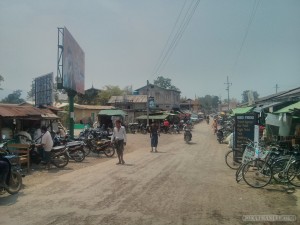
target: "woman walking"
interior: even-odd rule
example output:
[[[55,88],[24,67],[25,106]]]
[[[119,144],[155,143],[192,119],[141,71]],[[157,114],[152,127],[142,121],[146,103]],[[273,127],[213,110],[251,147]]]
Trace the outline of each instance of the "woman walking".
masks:
[[[152,123],[152,124],[150,128],[150,132],[151,146],[151,151],[152,153],[154,149],[154,152],[157,152],[158,139],[159,133],[159,128],[157,122],[156,122]]]

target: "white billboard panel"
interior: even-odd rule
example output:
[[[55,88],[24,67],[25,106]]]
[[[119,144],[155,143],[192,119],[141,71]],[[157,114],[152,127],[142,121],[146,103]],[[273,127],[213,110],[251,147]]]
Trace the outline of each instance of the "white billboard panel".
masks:
[[[35,78],[35,106],[50,105],[54,104],[53,103],[53,73],[51,73]]]
[[[85,67],[85,55],[83,51],[76,41],[72,36],[65,26],[64,28],[63,45],[63,87],[66,89],[70,89],[80,93],[84,94]]]

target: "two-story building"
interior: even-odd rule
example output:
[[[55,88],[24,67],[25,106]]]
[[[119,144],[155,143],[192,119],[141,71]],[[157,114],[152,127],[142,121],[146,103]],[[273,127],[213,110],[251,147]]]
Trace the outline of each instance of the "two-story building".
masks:
[[[140,95],[144,95],[149,96],[150,100],[154,103],[149,107],[153,110],[167,110],[165,111],[178,110],[180,107],[180,91],[170,89],[166,89],[153,84],[150,84],[135,90],[134,94]]]
[[[147,95],[149,104],[148,103],[149,109],[149,113],[154,113],[158,111],[170,111],[179,110],[180,106],[180,91],[162,88],[156,85],[149,84],[134,91],[133,95],[113,96],[109,99],[108,104],[109,105],[123,110],[127,112],[128,118],[127,117],[128,123],[135,122],[135,118],[136,118],[147,113]]]
[[[109,99],[108,104],[110,106],[115,108],[124,110],[127,114],[127,120],[126,122],[130,123],[135,122],[135,118],[146,113],[147,101],[147,95],[125,95],[121,96],[113,96]]]

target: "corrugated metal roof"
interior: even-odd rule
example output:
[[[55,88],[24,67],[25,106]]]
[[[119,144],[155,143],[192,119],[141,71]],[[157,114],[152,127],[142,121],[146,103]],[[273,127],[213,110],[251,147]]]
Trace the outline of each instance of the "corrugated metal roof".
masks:
[[[147,95],[128,95],[126,96],[111,96],[111,97],[108,102],[110,104],[118,103],[123,102],[121,103],[125,102],[142,103],[146,103],[147,101]]]
[[[280,102],[275,102],[271,103],[268,103],[258,106],[252,110],[255,112],[259,112],[258,113],[264,110],[265,109],[275,106],[279,105],[280,104],[282,103]]]
[[[299,102],[292,104],[279,110],[274,112],[275,113],[290,113],[294,110],[296,109],[300,109],[300,100]]]
[[[47,109],[42,109],[31,106],[7,105],[0,105],[0,116],[3,117],[39,117],[52,119],[56,118],[60,118],[57,115],[53,114],[51,110]]]
[[[238,108],[232,109],[232,113],[230,113],[234,115],[237,114],[244,114],[250,112],[251,112],[254,107],[241,107],[243,108]]]
[[[74,103],[74,108],[81,109],[93,109],[98,110],[111,109],[115,108],[114,106],[110,106],[96,105],[81,105]],[[63,108],[69,105],[69,103],[63,103],[59,104],[55,104],[57,105],[55,107],[59,108]]]
[[[112,109],[110,110],[101,110],[99,113],[99,115],[105,115],[112,116],[127,115],[127,113],[122,110]]]
[[[161,115],[149,115],[149,119],[153,119],[156,120],[154,119],[158,120],[162,120],[168,117],[170,115],[168,114],[163,114]],[[147,119],[147,115],[142,115],[138,117],[135,119],[143,120]]]
[[[114,109],[114,108],[113,106],[109,106],[95,105],[74,105],[75,108],[82,109],[90,109],[101,110],[110,109]]]

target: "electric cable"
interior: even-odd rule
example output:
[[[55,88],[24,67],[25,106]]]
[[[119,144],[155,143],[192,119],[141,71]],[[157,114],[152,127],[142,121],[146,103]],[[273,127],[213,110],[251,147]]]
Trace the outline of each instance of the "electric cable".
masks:
[[[153,73],[154,75],[155,73],[155,69],[158,68],[158,65],[166,51],[166,49],[171,39],[171,37],[172,37],[178,22],[180,17],[181,17],[182,12],[185,7],[187,0],[185,0],[185,1],[181,9],[179,14],[178,15],[175,23],[169,36],[167,41],[164,46],[163,50],[162,50],[157,62],[154,68]]]
[[[196,10],[200,2],[200,0],[196,0],[192,1],[183,18],[178,29],[171,42],[170,44],[170,37],[173,35],[175,27],[176,27],[181,16],[183,9],[185,8],[186,2],[184,3],[183,7],[182,7],[179,15],[176,20],[175,26],[174,26],[166,44],[164,49],[163,50],[159,59],[159,63],[157,63],[154,72],[152,76],[156,74],[163,69],[170,58],[181,38],[188,25]],[[166,51],[166,49],[167,44],[168,45],[168,49]]]
[[[253,6],[248,23],[246,29],[246,31],[241,44],[235,61],[232,68],[232,73],[233,73],[236,67],[238,62],[241,55],[242,50],[244,46],[250,29],[250,27],[253,21],[259,5],[260,4],[260,0],[255,0]]]

